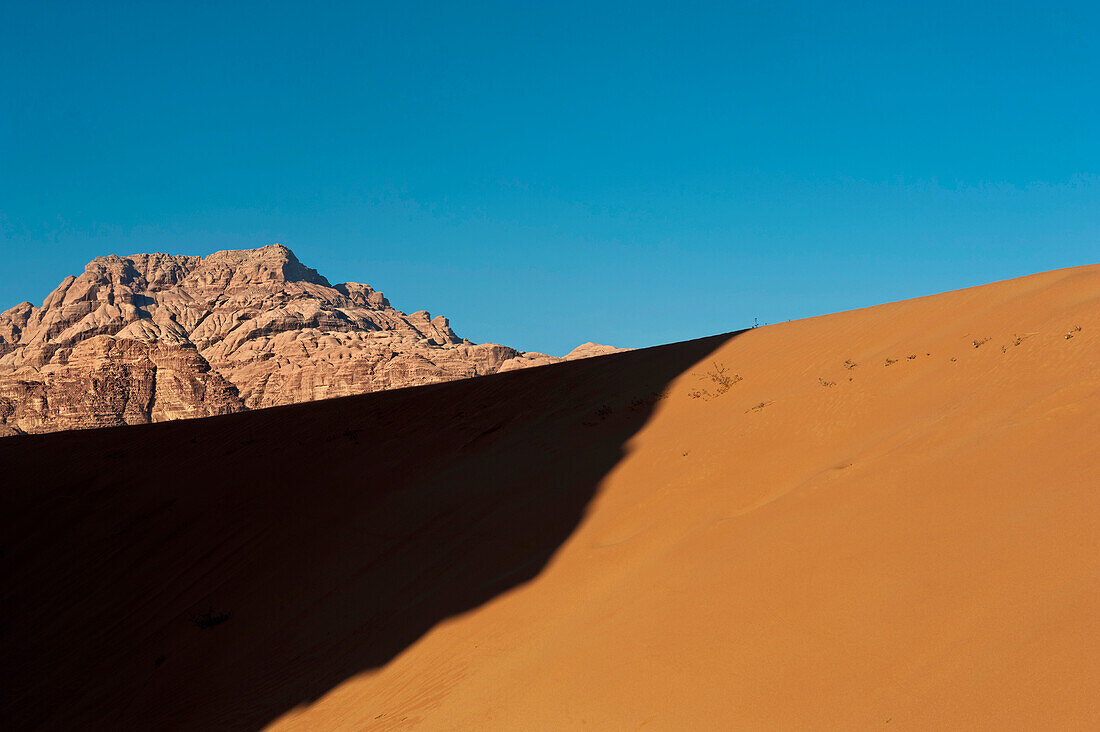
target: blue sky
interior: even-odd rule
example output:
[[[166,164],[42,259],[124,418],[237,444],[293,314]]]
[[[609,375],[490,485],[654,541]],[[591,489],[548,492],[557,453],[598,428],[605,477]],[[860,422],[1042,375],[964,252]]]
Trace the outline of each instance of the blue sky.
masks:
[[[403,310],[446,314],[461,336],[559,354],[586,340],[643,346],[894,300],[1051,269],[1100,261],[1100,14],[1095,3],[572,3],[113,3],[6,2],[0,10],[0,308],[41,299],[64,277],[98,254],[158,251],[195,254],[281,242],[333,281],[367,281]]]

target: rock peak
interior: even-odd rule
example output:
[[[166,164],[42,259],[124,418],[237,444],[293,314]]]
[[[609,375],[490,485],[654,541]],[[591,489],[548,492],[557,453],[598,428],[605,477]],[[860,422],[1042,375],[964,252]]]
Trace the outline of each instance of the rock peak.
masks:
[[[82,274],[66,277],[38,308],[26,302],[0,313],[0,435],[128,424],[203,416],[462,378],[562,361],[542,354],[524,354],[500,344],[475,344],[456,335],[446,317],[419,310],[405,316],[369,285],[348,282],[333,286],[317,271],[302,264],[290,249],[278,243],[256,248],[218,251],[205,257],[156,253],[98,257],[87,264]],[[587,344],[566,358],[594,355],[604,348]]]
[[[208,284],[223,283],[227,286],[252,285],[266,283],[281,283],[304,282],[328,287],[331,283],[314,269],[305,266],[288,247],[277,243],[253,249],[225,250],[216,252],[202,259],[201,263],[192,276],[199,275],[200,280],[209,280]]]

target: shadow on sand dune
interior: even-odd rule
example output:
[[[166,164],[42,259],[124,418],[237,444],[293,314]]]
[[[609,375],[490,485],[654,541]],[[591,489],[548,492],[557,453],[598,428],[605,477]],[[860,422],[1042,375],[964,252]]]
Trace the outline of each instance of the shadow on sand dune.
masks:
[[[0,440],[3,572],[3,727],[258,729],[296,706],[312,701],[353,675],[384,665],[441,620],[469,610],[534,577],[578,525],[601,480],[624,455],[625,444],[646,422],[669,382],[734,337],[729,335],[471,380],[192,421]]]

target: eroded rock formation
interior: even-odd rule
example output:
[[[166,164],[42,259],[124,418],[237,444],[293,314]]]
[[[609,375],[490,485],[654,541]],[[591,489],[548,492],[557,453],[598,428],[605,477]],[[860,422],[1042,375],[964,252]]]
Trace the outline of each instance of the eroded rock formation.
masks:
[[[96,258],[77,276],[66,277],[38,308],[26,301],[0,314],[0,435],[143,423],[211,415],[475,376],[621,350],[587,343],[563,359],[492,344],[474,344],[455,335],[446,318],[419,311],[408,315],[393,308],[383,294],[357,282],[332,285],[314,270],[302,265],[290,250],[278,244],[252,250],[224,251],[205,257],[148,254]]]

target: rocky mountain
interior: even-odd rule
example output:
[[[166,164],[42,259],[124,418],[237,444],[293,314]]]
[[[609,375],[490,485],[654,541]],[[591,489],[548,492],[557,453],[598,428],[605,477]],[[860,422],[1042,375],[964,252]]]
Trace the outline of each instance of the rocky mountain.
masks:
[[[304,266],[287,247],[276,244],[252,250],[222,251],[203,257],[160,254],[99,257],[88,264],[82,275],[66,277],[38,308],[26,301],[0,314],[0,435],[135,424],[218,414],[463,378],[596,355],[622,349],[586,343],[563,358],[519,351],[499,344],[475,344],[454,334],[446,318],[423,311],[406,314],[394,308],[381,292],[354,282],[332,285],[315,270]]]

